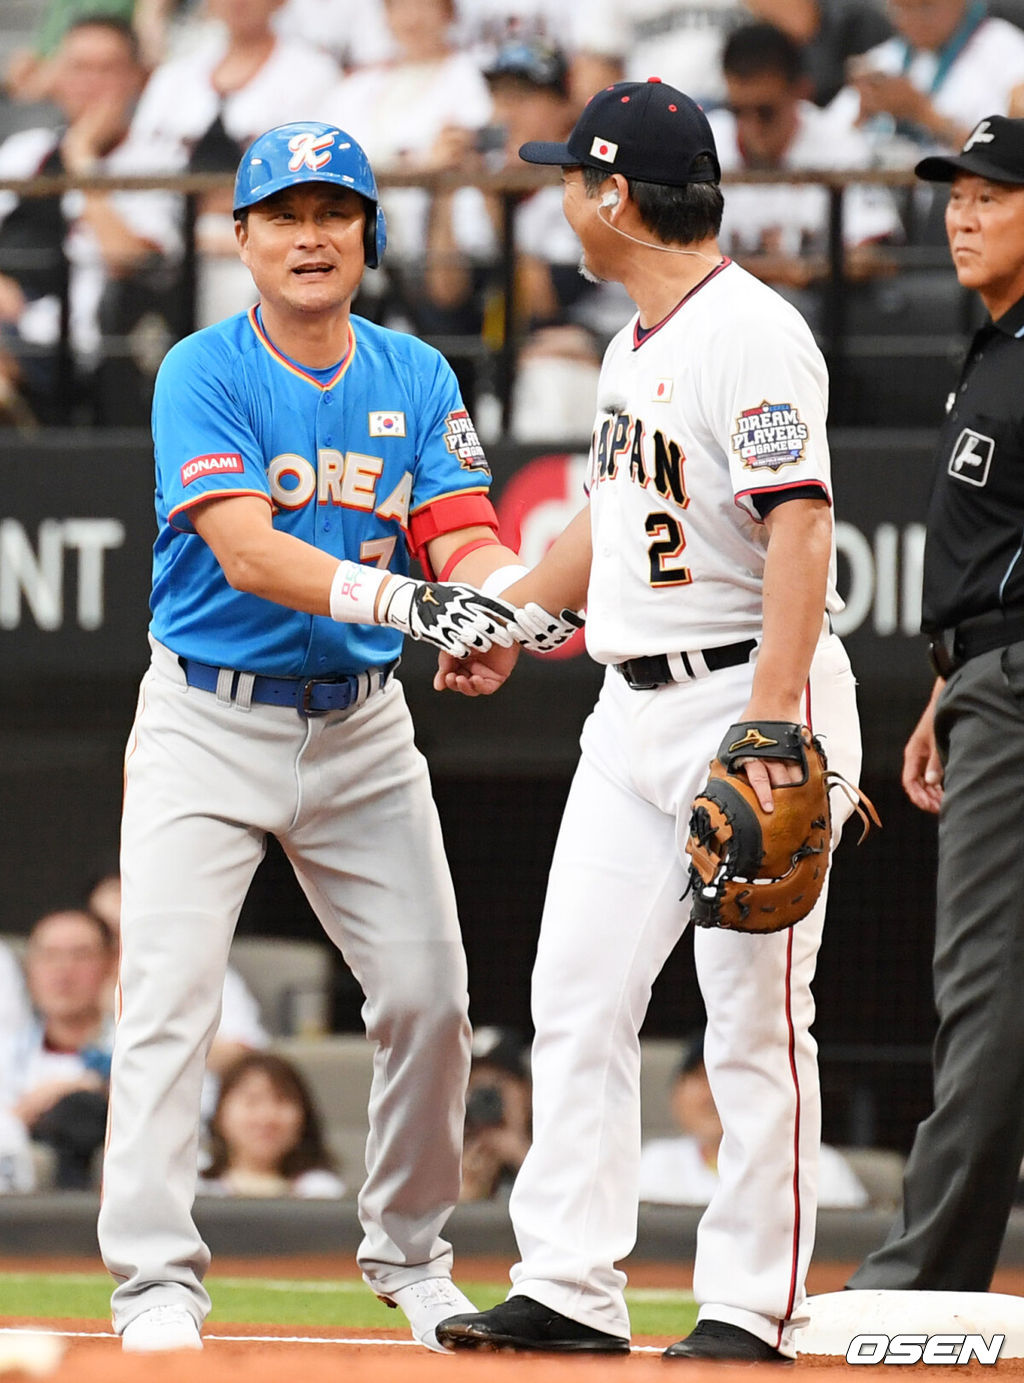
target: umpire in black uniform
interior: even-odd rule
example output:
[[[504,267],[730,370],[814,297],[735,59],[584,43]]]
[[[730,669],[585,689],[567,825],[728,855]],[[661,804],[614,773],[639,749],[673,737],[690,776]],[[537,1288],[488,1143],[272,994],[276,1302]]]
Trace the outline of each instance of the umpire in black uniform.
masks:
[[[939,1027],[934,1050],[934,1111],[918,1127],[905,1172],[903,1205],[886,1243],[867,1258],[850,1281],[850,1287],[982,1291],[989,1287],[1004,1236],[1024,1154],[1024,121],[995,115],[978,123],[958,155],[926,157],[915,169],[921,179],[951,184],[945,227],[959,283],[977,292],[991,319],[975,335],[940,433],[924,563],[923,620],[938,677],[929,703],[905,747],[902,783],[914,804],[940,816],[934,978]]]

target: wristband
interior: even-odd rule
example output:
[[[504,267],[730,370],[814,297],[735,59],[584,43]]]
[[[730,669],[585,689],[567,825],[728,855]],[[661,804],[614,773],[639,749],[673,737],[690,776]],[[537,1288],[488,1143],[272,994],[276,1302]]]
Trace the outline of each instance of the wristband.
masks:
[[[380,622],[377,615],[377,606],[382,587],[389,581],[392,573],[344,559],[337,568],[331,583],[329,601],[331,618],[338,622],[364,624],[375,624]]]
[[[491,572],[480,585],[479,589],[488,596],[499,596],[508,587],[516,582],[529,573],[530,568],[517,564],[508,564]]]

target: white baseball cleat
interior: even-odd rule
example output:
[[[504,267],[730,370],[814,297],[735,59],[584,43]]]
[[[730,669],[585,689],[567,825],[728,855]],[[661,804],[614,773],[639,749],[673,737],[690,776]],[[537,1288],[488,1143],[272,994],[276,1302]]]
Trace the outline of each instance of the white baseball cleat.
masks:
[[[202,1344],[199,1329],[192,1315],[185,1309],[167,1305],[147,1309],[131,1320],[122,1331],[122,1349],[126,1352],[146,1353],[179,1350],[202,1350]]]
[[[454,1315],[478,1310],[447,1276],[420,1280],[381,1297],[386,1304],[399,1307],[408,1319],[414,1339],[432,1351],[445,1353],[449,1352],[437,1339],[435,1332],[441,1322]]]

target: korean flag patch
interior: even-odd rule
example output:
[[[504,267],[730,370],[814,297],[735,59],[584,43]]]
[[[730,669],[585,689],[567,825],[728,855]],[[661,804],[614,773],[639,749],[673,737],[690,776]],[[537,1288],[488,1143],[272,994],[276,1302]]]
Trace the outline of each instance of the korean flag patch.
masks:
[[[406,420],[404,411],[370,411],[369,416],[369,436],[374,437],[406,437]]]

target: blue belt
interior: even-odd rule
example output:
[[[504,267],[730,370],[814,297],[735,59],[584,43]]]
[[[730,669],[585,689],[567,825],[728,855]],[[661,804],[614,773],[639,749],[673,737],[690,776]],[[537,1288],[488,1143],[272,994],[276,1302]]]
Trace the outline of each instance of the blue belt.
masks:
[[[349,708],[383,686],[399,663],[395,660],[389,664],[325,679],[313,678],[283,678],[230,671],[229,697],[234,701],[241,678],[251,676],[252,685],[247,698],[253,702],[294,708],[303,717],[317,716]],[[178,658],[189,686],[205,691],[216,693],[224,669],[188,658]]]

